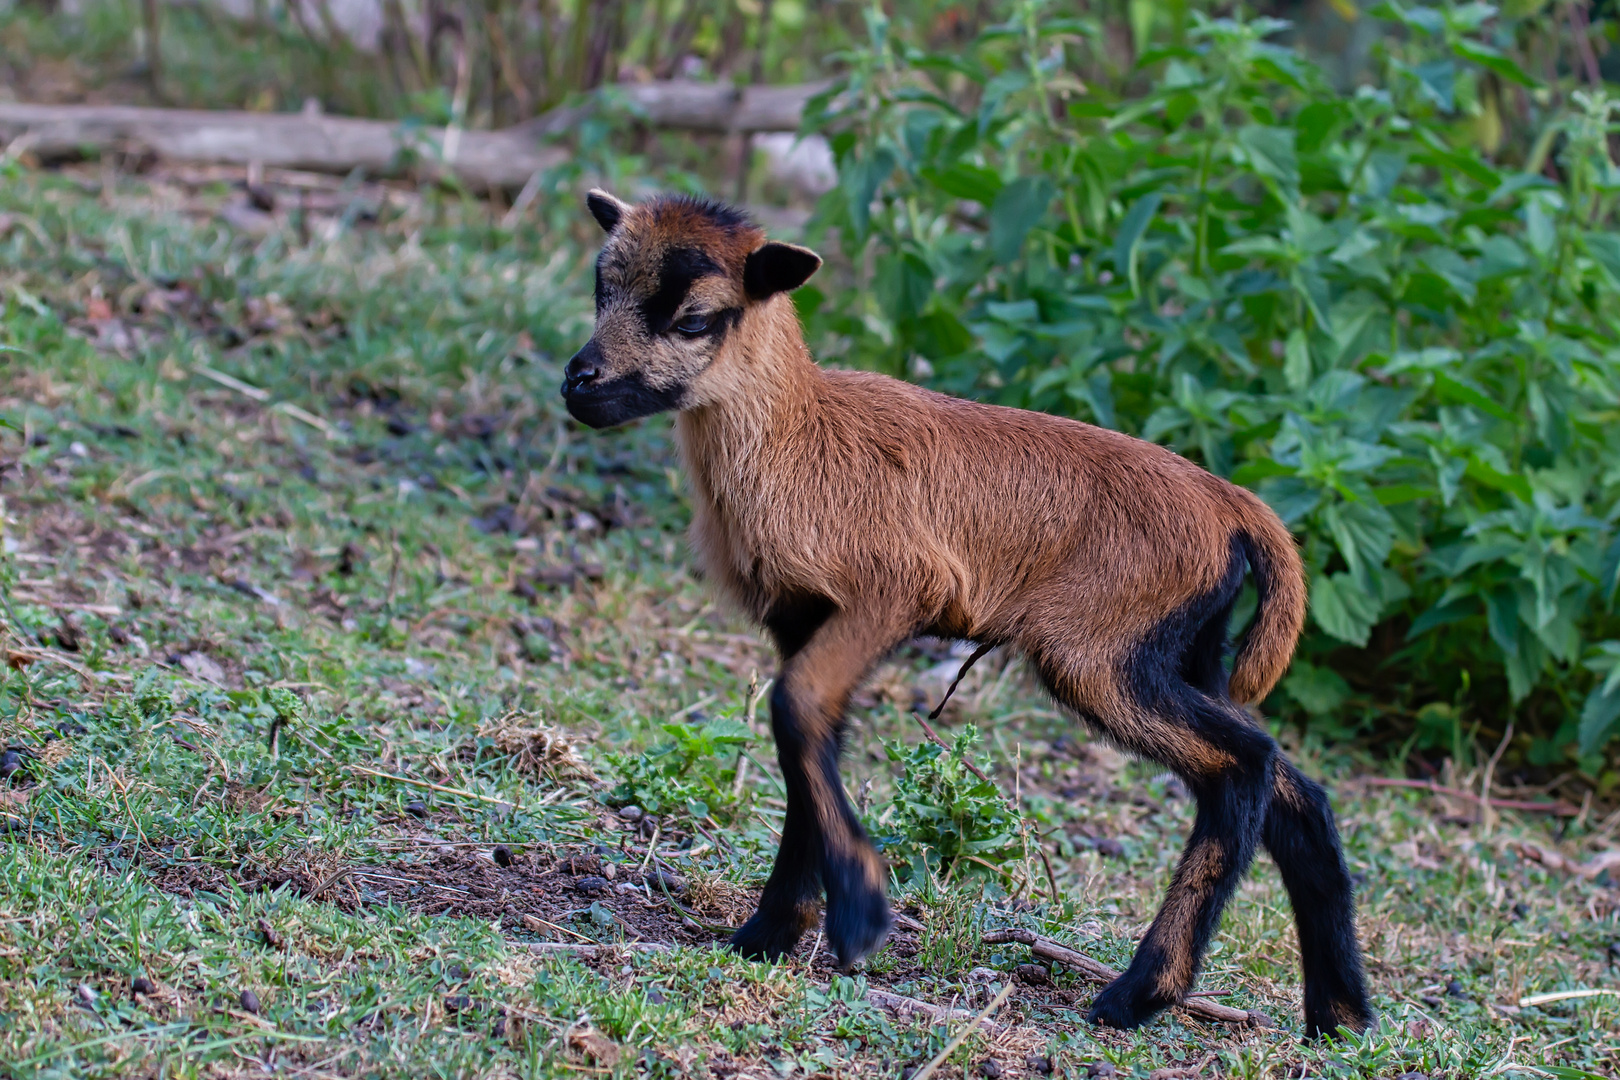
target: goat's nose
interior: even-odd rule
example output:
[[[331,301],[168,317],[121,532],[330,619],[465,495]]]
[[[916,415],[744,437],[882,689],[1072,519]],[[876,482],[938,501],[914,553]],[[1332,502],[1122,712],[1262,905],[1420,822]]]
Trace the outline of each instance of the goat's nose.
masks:
[[[596,380],[599,375],[598,361],[601,355],[592,341],[578,352],[565,367],[563,389],[565,393],[571,393]]]

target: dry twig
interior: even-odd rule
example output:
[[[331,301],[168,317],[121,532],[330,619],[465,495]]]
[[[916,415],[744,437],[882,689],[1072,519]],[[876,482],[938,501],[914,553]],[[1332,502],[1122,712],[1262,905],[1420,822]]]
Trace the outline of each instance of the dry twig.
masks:
[[[1050,939],[1042,937],[1027,929],[1007,928],[987,932],[982,939],[988,944],[1017,942],[1028,945],[1035,956],[1050,961],[1062,963],[1080,972],[1092,981],[1105,984],[1117,979],[1120,973],[1104,964]],[[1260,1014],[1222,1005],[1199,998],[1189,997],[1178,1006],[1190,1015],[1211,1022],[1270,1025],[1269,1019]]]

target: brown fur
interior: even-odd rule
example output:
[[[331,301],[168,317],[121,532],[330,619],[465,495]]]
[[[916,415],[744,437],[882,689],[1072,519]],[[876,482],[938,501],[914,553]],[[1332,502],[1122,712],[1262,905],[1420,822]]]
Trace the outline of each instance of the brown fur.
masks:
[[[1187,992],[1226,898],[1249,863],[1273,786],[1292,802],[1303,796],[1274,763],[1275,746],[1233,703],[1262,699],[1286,669],[1306,611],[1303,569],[1289,532],[1258,498],[1157,445],[1072,420],[956,399],[880,375],[820,369],[807,351],[792,302],[783,290],[757,296],[761,255],[815,260],[731,219],[723,209],[674,199],[633,207],[593,192],[591,207],[610,234],[601,256],[598,322],[590,357],[570,363],[570,395],[633,375],[678,410],[675,433],[693,493],[693,546],[712,581],[776,636],[783,658],[772,709],[790,802],[782,849],[759,912],[738,942],[769,955],[793,944],[819,881],[827,888],[829,941],[845,962],[876,945],[888,920],[870,909],[886,877],[838,782],[836,758],[848,698],[875,662],[919,633],[1015,646],[1030,658],[1056,697],[1109,739],[1182,772],[1200,798],[1201,816],[1163,908],[1117,994],[1131,999],[1100,1018],[1133,1024]],[[721,310],[735,313],[724,333],[693,339],[652,326],[646,300],[667,280],[670,251],[699,249],[716,271],[694,278],[672,318]],[[1226,617],[1245,557],[1256,570],[1261,606],[1227,679],[1218,671]],[[1219,619],[1205,686],[1181,684],[1176,651],[1199,624]],[[1158,695],[1167,679],[1180,697]]]

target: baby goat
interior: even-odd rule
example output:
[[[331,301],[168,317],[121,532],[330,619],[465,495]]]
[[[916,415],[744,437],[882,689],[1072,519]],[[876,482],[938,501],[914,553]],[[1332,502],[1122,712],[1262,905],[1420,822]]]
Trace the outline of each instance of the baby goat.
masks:
[[[597,429],[670,409],[694,499],[693,544],[709,576],[772,634],[783,661],[771,698],[772,723],[788,797],[781,844],[757,911],[732,940],[744,955],[779,958],[815,923],[824,889],[826,941],[845,966],[880,946],[890,926],[885,865],[870,844],[840,784],[839,759],[847,702],[861,680],[889,651],[918,634],[1014,646],[1027,657],[1053,696],[1103,738],[1176,771],[1197,797],[1197,818],[1163,905],[1126,972],[1099,994],[1090,1018],[1119,1027],[1136,1027],[1188,994],[1227,901],[1263,842],[1277,863],[1295,910],[1304,971],[1306,1025],[1313,1034],[1369,1024],[1350,882],[1325,791],[1298,771],[1237,703],[1261,700],[1287,668],[1307,604],[1302,566],[1289,531],[1258,498],[1154,444],[1067,419],[959,400],[870,372],[821,370],[809,354],[790,297],[821,265],[813,251],[771,241],[735,209],[686,197],[662,197],[636,206],[592,190],[587,206],[608,236],[595,268],[596,331],[567,365],[563,393],[572,416]],[[1247,566],[1256,582],[1260,606],[1227,674],[1227,624]]]

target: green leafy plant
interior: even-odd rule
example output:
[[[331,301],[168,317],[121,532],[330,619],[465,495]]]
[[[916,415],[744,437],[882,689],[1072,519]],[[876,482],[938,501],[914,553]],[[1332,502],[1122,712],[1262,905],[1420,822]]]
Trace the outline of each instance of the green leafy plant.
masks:
[[[748,728],[735,718],[720,718],[697,723],[670,722],[660,726],[671,739],[642,753],[609,753],[606,760],[622,779],[604,795],[604,801],[611,806],[635,805],[654,814],[685,813],[698,820],[711,816],[722,822],[729,820],[742,794],[735,786],[736,764],[751,738]]]
[[[1403,31],[1376,46],[1374,82],[1338,90],[1303,56],[1270,40],[1285,23],[1190,15],[1123,78],[1085,84],[1072,72],[1098,69],[1109,46],[1101,23],[1023,0],[967,48],[949,55],[898,46],[880,12],[869,15],[870,41],[806,121],[831,135],[841,186],[822,200],[811,232],[837,240],[849,269],[838,292],[801,294],[822,355],[919,379],[949,392],[1074,416],[1166,444],[1262,495],[1301,537],[1311,580],[1311,616],[1300,667],[1271,703],[1320,736],[1404,740],[1425,703],[1456,702],[1497,733],[1513,718],[1531,766],[1571,761],[1593,779],[1606,770],[1602,749],[1620,729],[1620,689],[1612,675],[1620,634],[1613,603],[1620,576],[1616,411],[1620,403],[1620,242],[1613,231],[1620,173],[1608,154],[1616,103],[1605,91],[1542,87],[1512,58],[1516,40],[1561,41],[1546,13],[1511,20],[1487,4],[1376,9]]]
[[[880,816],[874,842],[898,864],[902,878],[924,881],[937,872],[948,877],[993,875],[1003,877],[996,865],[1023,854],[1020,826],[994,783],[974,775],[969,766],[981,737],[974,725],[966,725],[955,737],[949,750],[929,741],[908,747],[899,742],[884,742],[888,759],[899,766],[892,805]]]

